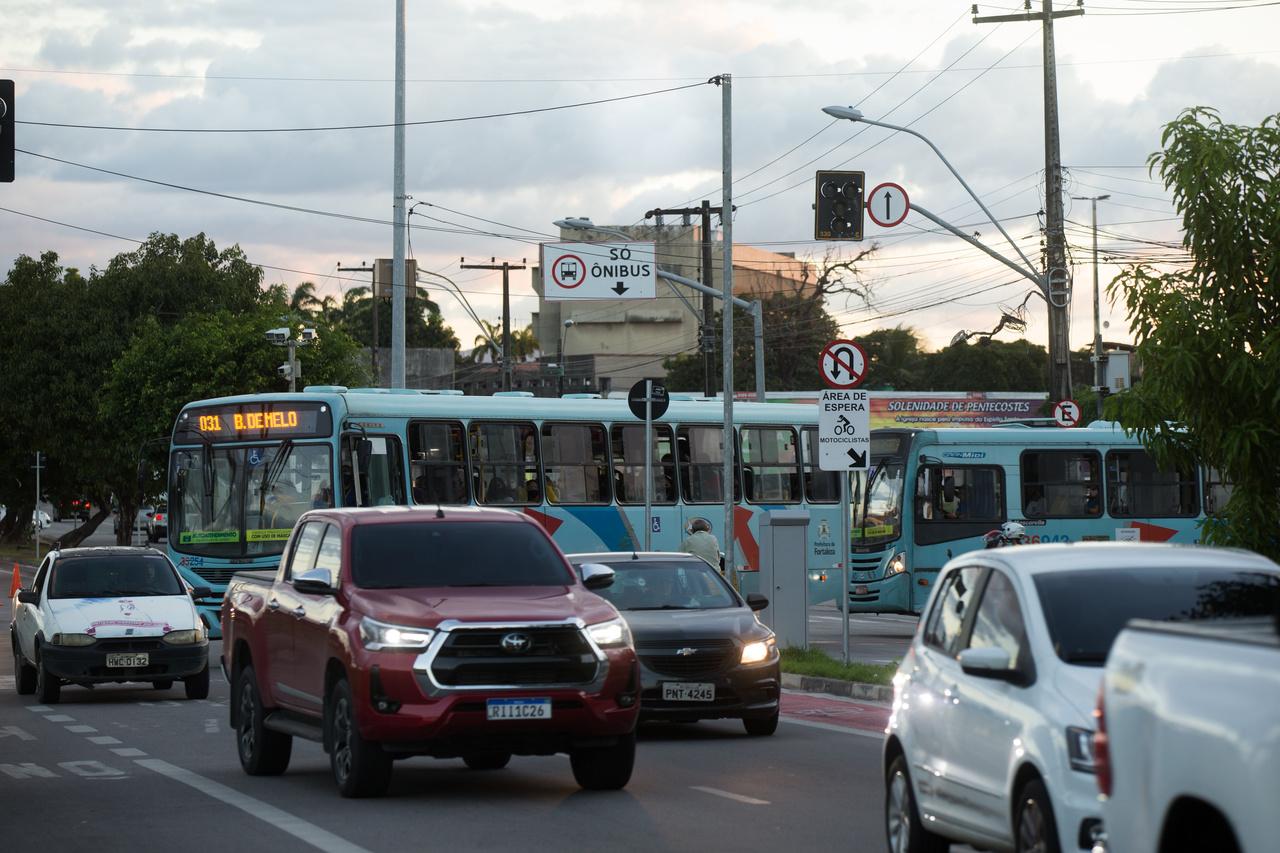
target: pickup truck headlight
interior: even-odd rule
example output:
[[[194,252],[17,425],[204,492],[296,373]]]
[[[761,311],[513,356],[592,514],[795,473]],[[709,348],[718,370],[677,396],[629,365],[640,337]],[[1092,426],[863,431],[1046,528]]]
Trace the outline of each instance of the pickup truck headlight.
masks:
[[[91,635],[83,633],[54,633],[50,640],[51,645],[68,646],[85,646],[90,645],[96,642],[96,638]]]
[[[610,621],[595,624],[587,627],[587,631],[594,642],[601,648],[621,648],[630,646],[632,641],[629,629],[625,621],[621,617]]]
[[[1075,770],[1087,773],[1097,773],[1093,744],[1094,731],[1088,729],[1072,726],[1066,728],[1067,743],[1070,766]]]
[[[906,552],[899,552],[891,558],[886,567],[884,578],[888,578],[898,574],[905,573],[908,569]]]
[[[758,663],[769,659],[772,655],[776,646],[776,638],[771,636],[765,640],[752,642],[745,645],[742,651],[740,660],[741,664],[749,664]]]
[[[166,644],[175,645],[185,645],[198,644],[204,642],[207,638],[206,632],[202,624],[201,626],[195,629],[171,631],[165,634],[162,639]]]
[[[397,651],[426,649],[436,633],[430,629],[394,625],[378,621],[366,616],[361,619],[359,629],[361,640],[366,649],[373,651]]]

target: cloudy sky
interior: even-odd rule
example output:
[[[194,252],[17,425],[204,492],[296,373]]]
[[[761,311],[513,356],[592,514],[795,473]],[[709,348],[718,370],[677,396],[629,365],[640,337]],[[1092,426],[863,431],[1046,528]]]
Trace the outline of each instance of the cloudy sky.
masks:
[[[861,168],[869,184],[896,180],[919,203],[1007,254],[1014,253],[927,146],[912,137],[829,119],[819,109],[828,104],[857,105],[867,116],[911,127],[934,141],[1032,259],[1038,261],[1044,166],[1040,25],[1023,23],[973,24],[966,1],[855,2],[768,0],[746,2],[409,0],[407,18],[408,121],[459,119],[635,96],[613,102],[511,116],[426,124],[407,128],[407,191],[417,202],[411,249],[422,267],[450,277],[487,320],[500,316],[500,274],[461,270],[458,260],[530,259],[561,216],[589,216],[599,224],[632,224],[648,209],[721,199],[721,91],[706,80],[732,73],[735,239],[765,248],[816,257],[880,246],[862,269],[875,294],[873,305],[830,305],[850,335],[896,324],[913,326],[935,347],[962,329],[992,328],[1004,307],[1023,303],[1029,283],[914,214],[894,230],[868,225],[864,244],[812,243],[812,173],[819,168]],[[20,124],[17,147],[53,159],[17,154],[18,181],[0,186],[0,211],[0,265],[6,271],[16,256],[54,249],[68,266],[102,265],[152,232],[207,233],[220,245],[238,243],[272,282],[314,281],[333,296],[359,281],[335,269],[391,253],[392,133],[388,128],[268,133],[138,132]],[[159,0],[6,0],[0,39],[0,77],[16,80],[18,120],[62,124],[211,130],[377,124],[393,121],[394,2]],[[1118,269],[1108,258],[1174,258],[1154,243],[1178,240],[1178,223],[1162,187],[1144,168],[1164,125],[1188,105],[1212,105],[1230,122],[1252,124],[1280,109],[1280,4],[1250,0],[1102,0],[1056,25],[1063,161],[1071,196],[1111,195],[1098,207],[1103,286]],[[1073,347],[1092,340],[1090,203],[1067,201],[1068,234],[1077,286],[1072,327]],[[513,323],[525,324],[537,304],[525,272],[513,274]],[[452,296],[435,296],[465,345],[477,332]],[[1045,343],[1044,303],[1031,300],[1027,338]],[[1108,340],[1128,339],[1122,313],[1104,304]],[[136,181],[136,177],[268,203],[258,204]],[[1005,0],[979,12],[999,15],[1022,7]]]

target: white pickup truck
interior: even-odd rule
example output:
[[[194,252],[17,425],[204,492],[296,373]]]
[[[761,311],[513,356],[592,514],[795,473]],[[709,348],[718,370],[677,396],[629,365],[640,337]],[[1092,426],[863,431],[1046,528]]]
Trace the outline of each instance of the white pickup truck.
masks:
[[[1191,624],[1133,620],[1118,636],[1110,652],[1098,704],[1095,749],[1099,786],[1104,796],[1105,848],[1120,853],[1275,853],[1280,845],[1280,613],[1274,616]],[[1252,601],[1232,600],[1232,590],[1215,590],[1229,607],[1244,605],[1245,610],[1273,610],[1280,595],[1280,583],[1254,592]]]

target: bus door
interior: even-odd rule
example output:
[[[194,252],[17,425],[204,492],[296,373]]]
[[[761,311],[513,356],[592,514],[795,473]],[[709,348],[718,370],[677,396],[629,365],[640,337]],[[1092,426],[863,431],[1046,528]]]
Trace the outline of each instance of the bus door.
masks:
[[[644,424],[614,424],[610,431],[612,466],[612,493],[618,516],[619,529],[610,534],[602,529],[603,544],[611,548],[643,548],[646,519],[644,519]],[[676,455],[673,432],[671,425],[655,423],[653,427],[652,458],[652,512],[648,521],[652,550],[677,551],[685,535],[685,521],[678,498]],[[616,545],[611,540],[625,538],[633,543],[628,545]]]
[[[342,436],[340,462],[341,506],[370,506],[403,505],[407,503],[402,448],[398,436],[351,433]]]
[[[683,425],[677,430],[676,443],[680,506],[680,537],[687,535],[694,519],[705,519],[724,553],[728,534],[733,536],[735,531],[725,531],[723,477],[724,458],[722,454],[723,425]],[[757,568],[753,559],[756,555],[755,541],[754,536],[745,544],[739,539],[735,539],[735,560],[737,567],[753,571]],[[741,490],[737,475],[741,470],[735,467],[734,502],[737,506],[741,501]]]
[[[914,499],[914,547],[909,564],[914,577],[927,577],[931,586],[912,585],[915,611],[919,611],[927,599],[937,572],[951,557],[985,547],[985,535],[1008,519],[1005,476],[1004,468],[995,464],[956,465],[934,461],[920,465],[916,473]]]

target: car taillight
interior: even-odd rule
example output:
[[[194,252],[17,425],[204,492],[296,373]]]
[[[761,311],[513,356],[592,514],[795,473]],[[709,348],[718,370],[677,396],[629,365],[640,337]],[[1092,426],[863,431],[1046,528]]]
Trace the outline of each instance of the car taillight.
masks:
[[[1107,732],[1105,712],[1105,679],[1099,688],[1096,706],[1093,714],[1096,723],[1093,744],[1094,760],[1097,783],[1100,793],[1104,796],[1109,797],[1112,790],[1112,772],[1109,753],[1109,741]]]
[[[160,513],[156,513],[154,516],[154,521],[159,522],[164,522],[164,514]]]

